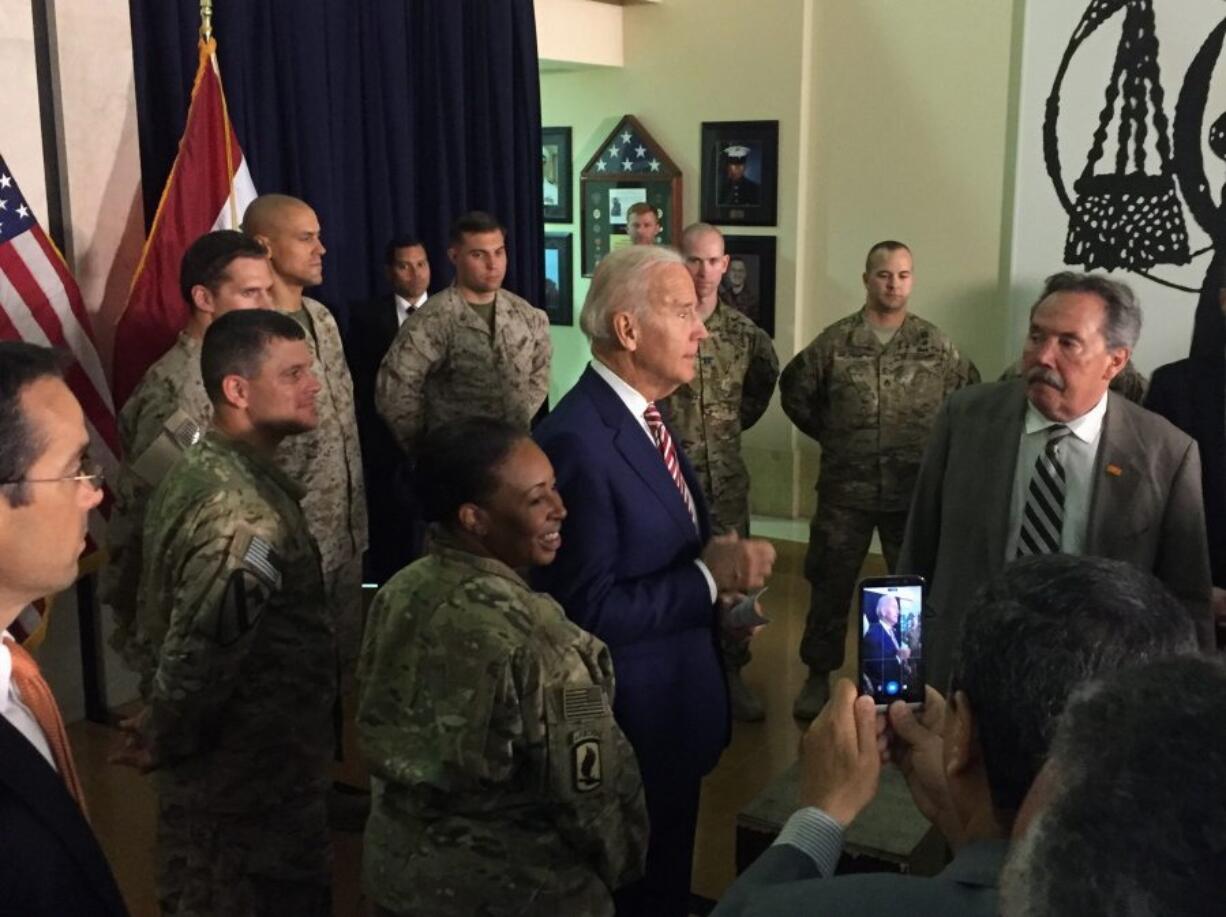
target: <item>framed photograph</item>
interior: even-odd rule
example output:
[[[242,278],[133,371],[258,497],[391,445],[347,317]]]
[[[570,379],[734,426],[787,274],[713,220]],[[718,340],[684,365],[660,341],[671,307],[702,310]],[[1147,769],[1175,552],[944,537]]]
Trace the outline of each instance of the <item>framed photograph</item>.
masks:
[[[551,325],[569,326],[573,324],[572,243],[573,233],[546,233],[544,251],[545,298],[544,306]]]
[[[738,122],[703,122],[702,127],[702,174],[701,217],[703,221],[724,225],[773,226],[777,221],[778,157],[778,121],[742,121]]]
[[[542,172],[543,176],[542,195],[544,219],[547,222],[566,223],[573,221],[572,190],[571,127],[542,127]]]
[[[720,285],[719,297],[755,322],[773,338],[775,333],[776,238],[772,236],[738,236],[726,235],[725,248],[730,258],[729,266]]]
[[[632,243],[627,231],[627,213],[633,205],[645,203],[655,210],[660,227],[655,244],[673,245],[682,230],[681,213],[682,175],[676,165],[638,120],[625,114],[597,148],[580,175],[580,217],[582,237],[581,269],[584,276],[591,276],[600,260],[611,252]]]

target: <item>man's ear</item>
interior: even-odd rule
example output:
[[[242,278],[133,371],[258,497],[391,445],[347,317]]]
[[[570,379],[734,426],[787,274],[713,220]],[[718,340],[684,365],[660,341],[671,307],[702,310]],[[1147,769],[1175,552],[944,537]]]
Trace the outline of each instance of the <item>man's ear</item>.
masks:
[[[456,514],[462,530],[479,537],[487,536],[489,528],[487,515],[483,509],[474,503],[463,503]]]
[[[447,250],[447,257],[452,265],[457,265],[458,249],[456,246],[449,246]]]
[[[1109,362],[1107,371],[1104,378],[1109,381],[1119,374],[1130,359],[1131,353],[1131,349],[1121,347],[1109,350]]]
[[[194,308],[206,314],[211,318],[215,316],[216,309],[211,293],[205,285],[201,284],[196,284],[191,289],[191,296]]]
[[[977,726],[969,700],[964,691],[959,690],[955,693],[947,710],[950,715],[946,724],[946,740],[949,747],[945,758],[947,779],[964,773],[979,762],[981,754],[977,732]]]
[[[635,320],[630,312],[620,311],[613,314],[611,323],[613,334],[623,350],[634,352],[637,348],[638,340],[638,328]]]
[[[246,409],[249,404],[249,385],[248,380],[238,374],[231,374],[223,377],[221,387],[225,400],[235,408]]]

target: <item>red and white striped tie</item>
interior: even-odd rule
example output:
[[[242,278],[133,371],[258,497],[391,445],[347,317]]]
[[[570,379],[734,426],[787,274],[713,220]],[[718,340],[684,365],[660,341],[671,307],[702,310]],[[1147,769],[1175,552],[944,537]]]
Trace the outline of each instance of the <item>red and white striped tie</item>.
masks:
[[[679,491],[691,519],[696,520],[696,515],[691,496],[681,469],[679,459],[670,434],[655,403],[650,401],[643,415],[659,451],[663,458],[667,469]]]

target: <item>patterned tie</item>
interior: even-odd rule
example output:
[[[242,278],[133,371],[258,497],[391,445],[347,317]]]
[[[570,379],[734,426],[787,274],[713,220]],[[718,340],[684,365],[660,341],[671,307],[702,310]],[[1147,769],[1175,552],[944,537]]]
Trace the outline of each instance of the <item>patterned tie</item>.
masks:
[[[644,416],[656,445],[664,460],[667,469],[679,491],[691,519],[697,519],[691,496],[685,481],[671,436],[663,421],[660,413],[654,402],[650,402],[644,412]]]
[[[1066,481],[1065,471],[1059,459],[1059,446],[1071,433],[1064,424],[1056,424],[1048,428],[1045,447],[1036,460],[1029,484],[1016,555],[1020,557],[1060,552]]]
[[[50,750],[57,770],[64,781],[68,792],[78,804],[88,819],[84,796],[75,766],[62,718],[49,686],[41,674],[36,662],[25,649],[10,641],[7,645],[10,652],[12,663],[11,677],[20,694],[22,703],[27,707],[42,731]]]

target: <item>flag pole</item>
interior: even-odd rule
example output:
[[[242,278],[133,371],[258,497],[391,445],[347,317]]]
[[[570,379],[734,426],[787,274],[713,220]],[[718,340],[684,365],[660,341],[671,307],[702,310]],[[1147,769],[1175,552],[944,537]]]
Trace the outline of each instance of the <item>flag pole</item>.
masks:
[[[207,43],[212,39],[212,24],[213,0],[200,0],[200,15],[201,19],[200,30],[200,37],[201,41]]]

